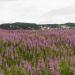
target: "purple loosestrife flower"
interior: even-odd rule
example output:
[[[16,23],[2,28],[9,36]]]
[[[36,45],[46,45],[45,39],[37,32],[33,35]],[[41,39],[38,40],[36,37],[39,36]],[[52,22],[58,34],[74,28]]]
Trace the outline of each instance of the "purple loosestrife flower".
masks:
[[[55,69],[56,75],[60,75],[60,71],[59,64],[57,59],[55,59],[54,62]]]
[[[53,75],[54,71],[54,64],[52,59],[50,60],[49,60],[50,72],[51,75]]]
[[[45,64],[43,60],[40,65],[41,65],[42,70],[46,69],[45,68]]]
[[[11,49],[13,51],[16,49],[12,46]]]
[[[26,70],[28,65],[28,62],[26,61],[23,62],[24,66],[25,71]]]
[[[56,75],[60,75],[60,70],[58,69],[56,69]]]
[[[27,64],[24,64],[24,69],[28,68],[27,67]]]
[[[3,71],[0,71],[0,75],[4,75]]]
[[[39,61],[38,64],[37,68],[40,72],[41,67],[40,69],[41,66],[39,65],[41,65]]]
[[[60,69],[58,67],[60,66],[57,66],[56,71],[56,75],[60,75]]]
[[[10,69],[9,65],[6,63],[6,64],[7,71],[11,70]]]
[[[0,54],[0,65],[2,65],[2,56]]]
[[[18,65],[17,63],[16,66],[17,70],[19,66]]]
[[[11,55],[12,60],[14,60],[14,54],[12,52]]]
[[[32,72],[32,68],[31,64],[28,64],[27,69],[28,72]]]

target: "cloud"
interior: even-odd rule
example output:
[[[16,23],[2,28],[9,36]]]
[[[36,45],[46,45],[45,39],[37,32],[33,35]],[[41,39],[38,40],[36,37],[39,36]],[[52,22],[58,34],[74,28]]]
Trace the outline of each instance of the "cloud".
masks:
[[[75,6],[69,6],[67,7],[58,9],[52,10],[45,14],[39,17],[38,23],[60,23],[71,22],[75,22]]]
[[[75,5],[75,4],[74,0],[0,0],[0,23],[3,22],[21,21],[34,22],[38,22],[36,21],[40,19],[38,17],[43,14],[48,13],[46,12],[51,11],[50,14],[53,15],[51,14],[56,15],[54,14],[58,15],[61,14],[59,15],[65,14],[66,16],[67,12],[69,15],[70,13],[73,14],[71,13],[72,9],[71,11],[67,10],[68,12],[61,11],[61,10],[56,10],[59,9],[64,8],[71,5]],[[60,11],[60,13],[58,12]]]
[[[15,0],[0,0],[1,1],[17,1]]]
[[[53,14],[58,15],[75,15],[75,6],[68,6],[70,7],[60,8],[62,9],[53,10],[50,12],[47,13],[51,13],[52,16],[52,14],[55,15]]]

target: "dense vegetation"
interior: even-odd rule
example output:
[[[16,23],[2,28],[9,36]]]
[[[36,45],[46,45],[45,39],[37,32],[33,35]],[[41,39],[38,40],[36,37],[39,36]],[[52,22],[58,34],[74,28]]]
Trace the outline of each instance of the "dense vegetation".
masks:
[[[2,24],[1,23],[0,28],[5,29],[10,29],[8,30],[12,29],[10,30],[14,29],[12,30],[19,29],[37,29],[35,30],[40,29],[46,28],[44,29],[51,28],[64,28],[62,27],[67,28],[74,28],[75,27],[75,23],[71,23],[59,24],[41,24],[29,23],[23,23],[17,22],[15,23],[10,23]]]
[[[10,29],[8,30],[14,29],[12,30],[19,29],[39,29],[39,26],[33,23],[20,23],[16,22],[18,23],[12,23],[2,24],[1,23],[0,28],[5,29]]]
[[[75,75],[75,60],[74,62],[75,56],[75,29],[53,29],[53,28],[49,30],[8,30],[0,29],[0,75]]]

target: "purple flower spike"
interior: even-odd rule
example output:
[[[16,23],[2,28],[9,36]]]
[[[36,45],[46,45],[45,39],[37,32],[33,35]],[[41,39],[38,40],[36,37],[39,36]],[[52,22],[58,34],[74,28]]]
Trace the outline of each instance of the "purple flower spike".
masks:
[[[50,68],[50,74],[52,75],[54,71],[54,65],[53,60],[50,60],[49,64]]]
[[[56,71],[56,75],[60,75],[60,70],[58,68]]]
[[[43,60],[41,63],[41,67],[43,71],[45,68],[45,64]]]
[[[28,72],[32,72],[32,68],[30,64],[28,64],[27,70]]]
[[[9,65],[6,63],[6,64],[7,71],[11,70],[10,69]]]

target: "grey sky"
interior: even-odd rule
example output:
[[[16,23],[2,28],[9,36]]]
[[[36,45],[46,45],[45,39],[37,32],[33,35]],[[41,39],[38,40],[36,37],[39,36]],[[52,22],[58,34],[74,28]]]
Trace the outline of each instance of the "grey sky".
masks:
[[[52,23],[53,21],[56,22],[53,20],[53,17],[56,17],[58,15],[60,17],[64,15],[67,15],[67,13],[70,13],[70,18],[72,13],[72,17],[74,15],[75,11],[71,12],[71,10],[70,12],[71,8],[70,9],[69,11],[69,7],[73,6],[71,7],[73,7],[72,10],[75,8],[74,6],[73,8],[74,4],[75,6],[75,1],[73,0],[0,0],[0,23],[9,22],[13,22],[17,21],[24,22],[32,22],[39,23],[39,19],[41,23],[41,18],[44,22],[45,18],[45,17],[43,19],[41,16],[47,13],[48,16],[49,14],[48,19],[50,19],[49,16],[51,17],[52,19]],[[68,12],[62,12],[63,8],[62,10],[63,7],[65,11],[67,8]],[[49,15],[54,15],[52,16]],[[47,18],[47,15],[46,17]]]
[[[67,7],[62,8],[58,9],[55,9],[48,12],[39,17],[38,23],[59,23],[60,25],[60,23],[73,22],[75,23],[75,6],[69,6]]]

